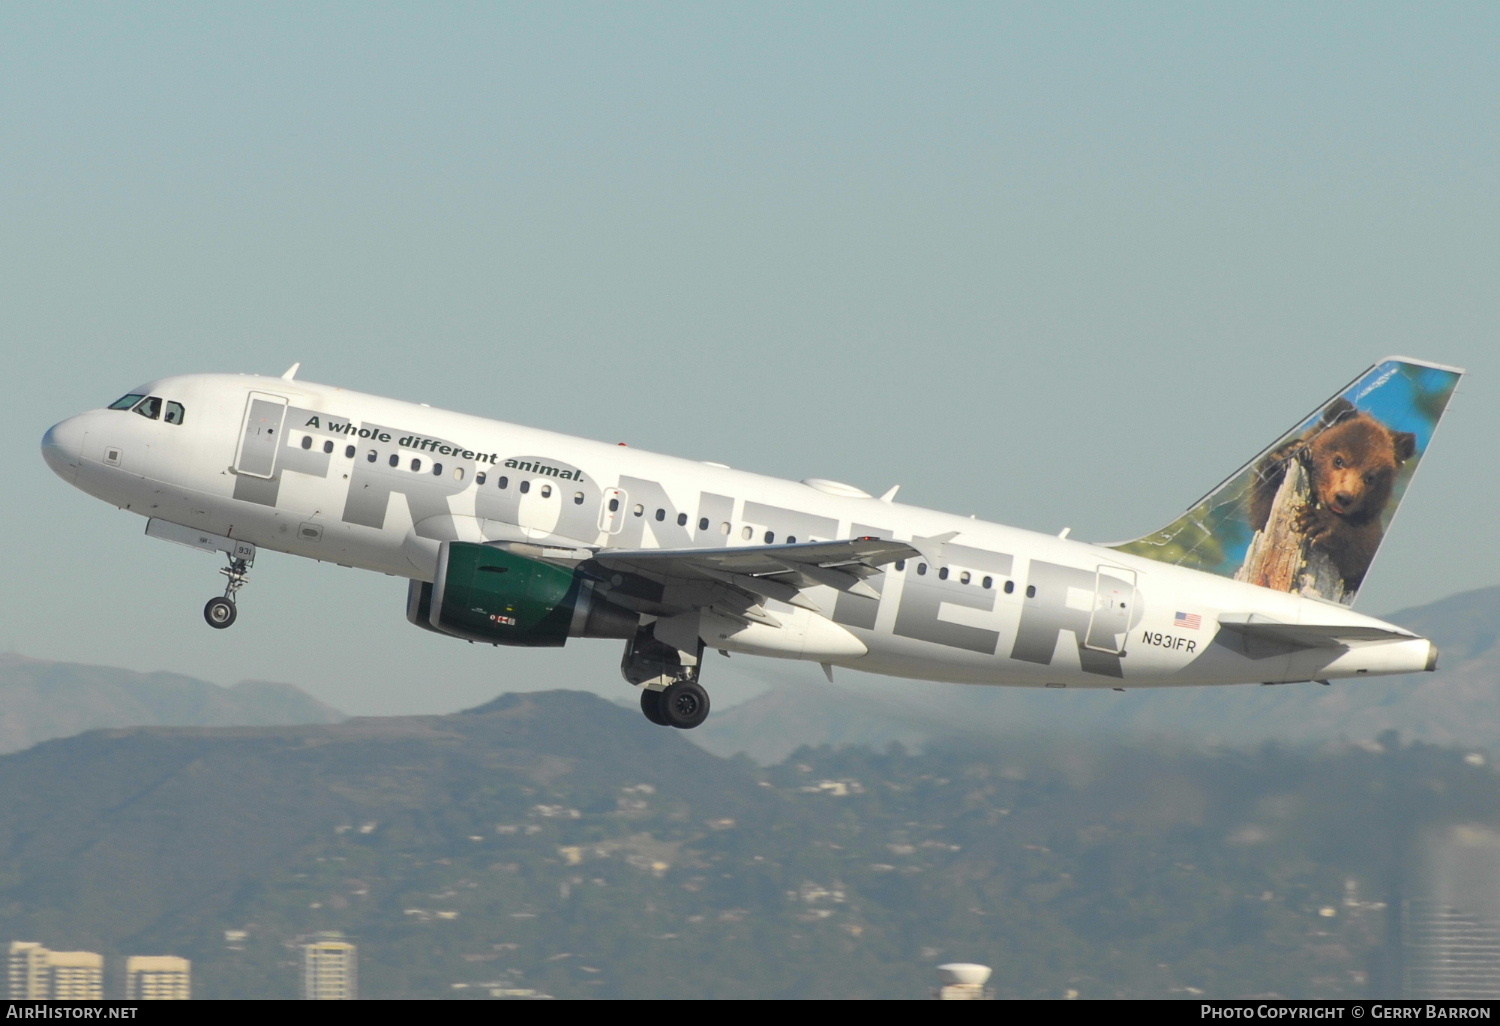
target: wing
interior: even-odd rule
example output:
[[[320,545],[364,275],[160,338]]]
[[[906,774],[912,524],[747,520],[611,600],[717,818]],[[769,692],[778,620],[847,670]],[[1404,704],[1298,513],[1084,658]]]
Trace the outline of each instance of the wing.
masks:
[[[763,601],[772,599],[814,611],[820,608],[801,593],[810,588],[825,586],[860,597],[878,599],[878,593],[865,581],[891,562],[923,555],[909,543],[870,536],[845,540],[713,549],[604,550],[578,568],[596,579],[611,601],[643,613],[665,617],[708,607],[745,621],[781,626],[775,616],[764,609]]]

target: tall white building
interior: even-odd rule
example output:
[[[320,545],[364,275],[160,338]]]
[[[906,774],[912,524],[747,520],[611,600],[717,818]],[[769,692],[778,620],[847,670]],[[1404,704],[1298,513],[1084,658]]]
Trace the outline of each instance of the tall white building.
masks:
[[[190,974],[191,964],[189,960],[174,956],[130,956],[126,964],[126,1000],[186,1000],[191,998]]]
[[[343,933],[327,932],[314,935],[302,943],[304,972],[303,997],[309,1000],[354,1000],[357,996],[357,947],[345,940]]]
[[[35,942],[17,942],[10,943],[8,965],[9,997],[14,1000],[103,1000],[103,955],[82,951],[64,952],[52,951]]]
[[[1458,826],[1428,838],[1414,896],[1404,904],[1402,922],[1405,975],[1403,996],[1411,999],[1500,1000],[1500,834],[1480,826]]]
[[[9,947],[8,964],[8,995],[12,1000],[45,999],[47,986],[46,967],[46,949],[36,942],[12,941]]]

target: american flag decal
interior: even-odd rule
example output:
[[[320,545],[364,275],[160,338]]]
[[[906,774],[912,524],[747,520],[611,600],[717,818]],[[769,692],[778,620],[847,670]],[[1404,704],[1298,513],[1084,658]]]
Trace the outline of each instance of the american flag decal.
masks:
[[[1174,618],[1174,626],[1181,628],[1197,630],[1201,629],[1201,615],[1193,613],[1177,612]]]

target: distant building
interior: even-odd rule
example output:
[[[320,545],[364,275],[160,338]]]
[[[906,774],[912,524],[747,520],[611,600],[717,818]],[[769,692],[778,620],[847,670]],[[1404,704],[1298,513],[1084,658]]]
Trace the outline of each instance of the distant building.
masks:
[[[985,985],[991,974],[991,969],[987,966],[971,963],[949,963],[936,967],[942,985],[933,994],[938,1000],[992,1000],[994,995]]]
[[[80,951],[66,952],[50,951],[38,942],[11,942],[9,950],[8,969],[9,995],[12,1000],[103,1000],[103,955]]]
[[[43,999],[47,996],[46,959],[47,950],[38,943],[14,941],[10,944],[8,960],[8,995],[12,1000]]]
[[[1407,947],[1404,996],[1411,999],[1486,1000],[1500,999],[1500,923],[1475,915],[1472,910],[1462,910],[1427,900],[1411,900],[1404,910],[1403,936]]]
[[[354,1000],[357,996],[357,947],[345,940],[343,933],[327,932],[314,935],[303,942],[303,997],[309,1000]]]
[[[126,964],[126,1000],[188,1000],[191,996],[190,976],[191,964],[189,960],[174,956],[130,956]]]
[[[1464,826],[1450,829],[1428,840],[1415,894],[1402,907],[1402,935],[1405,966],[1403,996],[1410,999],[1500,1000],[1500,834],[1482,827]]]

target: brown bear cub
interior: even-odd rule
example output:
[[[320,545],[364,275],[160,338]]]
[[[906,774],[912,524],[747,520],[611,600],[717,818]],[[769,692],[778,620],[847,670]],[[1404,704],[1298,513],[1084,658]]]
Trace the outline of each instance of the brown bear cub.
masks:
[[[1341,575],[1347,592],[1359,588],[1383,536],[1382,515],[1391,498],[1396,470],[1415,454],[1416,440],[1412,433],[1393,431],[1340,396],[1325,409],[1319,423],[1301,437],[1278,447],[1257,464],[1252,499],[1252,529],[1263,530],[1290,459],[1300,459],[1308,472],[1311,501],[1298,516],[1297,527],[1312,545],[1326,553]]]

